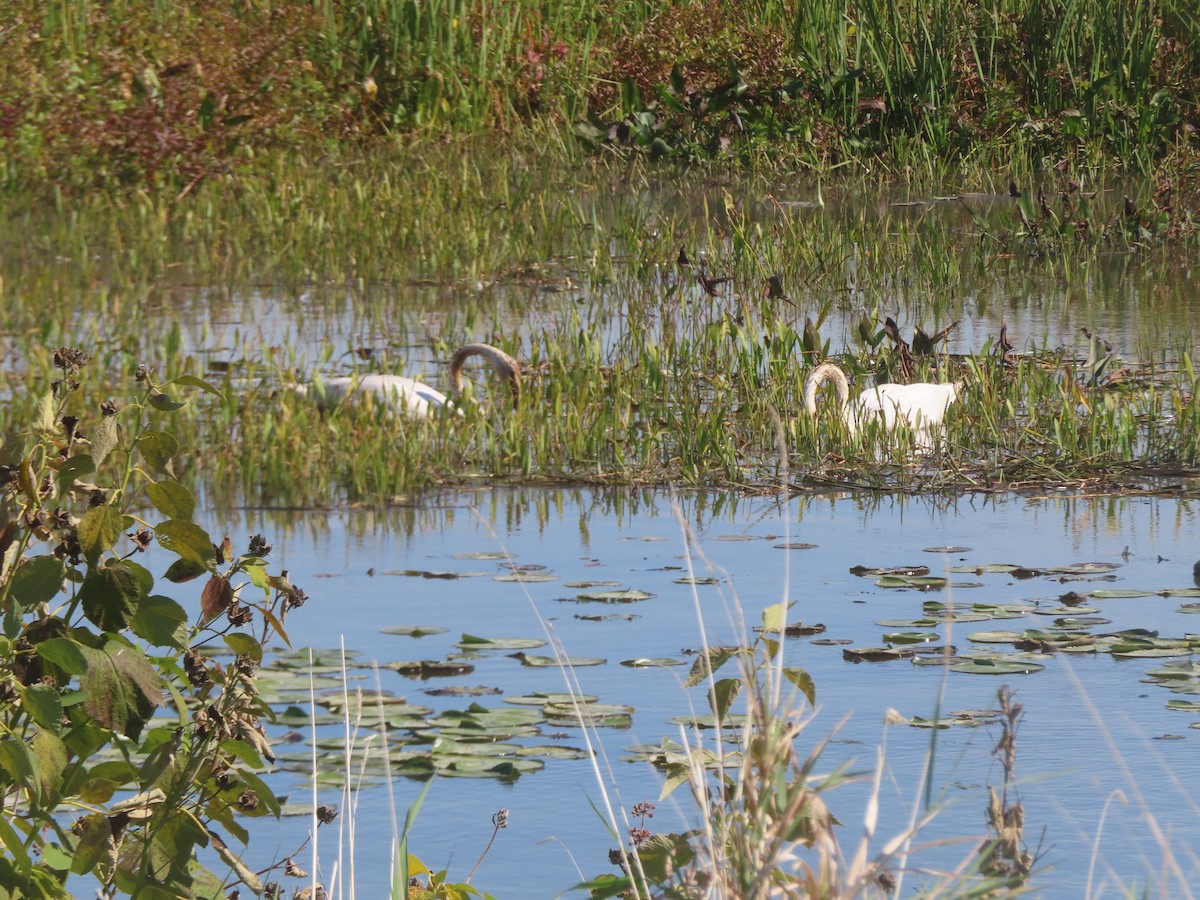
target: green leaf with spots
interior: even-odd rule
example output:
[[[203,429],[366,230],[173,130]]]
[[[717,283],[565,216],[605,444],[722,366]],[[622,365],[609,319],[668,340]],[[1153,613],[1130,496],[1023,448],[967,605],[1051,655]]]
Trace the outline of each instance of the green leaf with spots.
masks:
[[[81,686],[87,695],[83,708],[91,718],[105,727],[136,740],[139,736],[145,723],[164,700],[162,682],[151,661],[144,654],[114,639],[101,649],[84,649],[88,659],[88,670],[81,679]]]
[[[78,539],[89,563],[94,566],[103,552],[112,548],[121,536],[126,524],[126,517],[116,508],[107,504],[90,508],[81,519],[77,528]]]
[[[118,632],[127,627],[137,611],[143,592],[141,579],[132,565],[118,561],[88,573],[79,589],[79,599],[84,613],[90,621],[103,631]]]

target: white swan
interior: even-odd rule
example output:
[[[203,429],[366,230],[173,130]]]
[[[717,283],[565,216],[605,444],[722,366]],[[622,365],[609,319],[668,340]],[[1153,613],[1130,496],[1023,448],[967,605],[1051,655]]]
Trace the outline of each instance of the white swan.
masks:
[[[455,399],[462,394],[462,367],[471,356],[480,356],[487,360],[501,378],[508,382],[515,403],[520,394],[520,367],[517,361],[502,350],[484,343],[473,343],[465,346],[456,351],[451,359],[448,378],[451,397],[417,380],[404,376],[385,374],[371,374],[323,379],[319,385],[294,385],[293,389],[303,396],[312,396],[320,409],[326,409],[349,397],[372,397],[381,405],[415,418],[427,418],[442,408],[456,408]]]
[[[947,409],[957,398],[960,385],[956,383],[885,384],[865,390],[851,404],[847,379],[840,368],[832,363],[825,363],[816,367],[805,381],[804,402],[807,412],[815,417],[817,413],[816,393],[820,385],[828,380],[833,382],[837,395],[841,416],[850,434],[854,435],[861,426],[872,420],[880,420],[886,430],[894,429],[902,420],[913,432],[916,443],[920,446],[932,446],[930,431],[942,426]]]

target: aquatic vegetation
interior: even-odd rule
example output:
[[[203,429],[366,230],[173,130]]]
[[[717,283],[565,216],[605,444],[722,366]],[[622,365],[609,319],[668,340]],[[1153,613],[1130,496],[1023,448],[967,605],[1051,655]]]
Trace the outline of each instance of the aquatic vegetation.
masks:
[[[149,885],[174,895],[221,894],[235,885],[260,894],[266,872],[251,872],[231,844],[248,844],[257,818],[280,815],[280,803],[262,773],[276,757],[264,729],[271,716],[258,675],[266,644],[287,639],[286,618],[307,599],[303,590],[266,568],[271,546],[258,534],[238,553],[228,538],[218,544],[196,520],[197,499],[173,474],[183,448],[169,427],[182,393],[218,391],[192,375],[161,382],[142,367],[125,389],[134,399],[91,407],[79,402],[90,354],[62,346],[52,356],[60,375],[37,400],[38,413],[5,443],[1,468],[4,560],[0,572],[0,684],[3,692],[0,782],[5,798],[0,817],[0,882],[22,896],[72,897],[81,878],[93,879],[105,895],[137,894]],[[163,578],[175,584],[197,582],[191,610],[161,593],[149,569],[135,560],[156,542],[171,559]],[[223,645],[229,664],[215,664],[205,650]]]

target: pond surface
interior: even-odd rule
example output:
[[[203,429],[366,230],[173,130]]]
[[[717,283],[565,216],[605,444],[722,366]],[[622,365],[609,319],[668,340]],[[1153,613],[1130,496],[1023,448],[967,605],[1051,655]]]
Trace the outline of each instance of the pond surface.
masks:
[[[630,727],[596,730],[609,768],[604,787],[615,807],[658,801],[652,830],[680,829],[698,820],[685,790],[658,802],[663,777],[648,764],[619,761],[628,746],[681,737],[672,717],[709,711],[703,691],[680,687],[688,668],[625,668],[620,661],[644,656],[692,661],[685,651],[702,646],[698,610],[710,644],[736,644],[765,608],[785,598],[795,603],[788,620],[826,625],[822,638],[845,638],[857,647],[881,645],[884,621],[921,617],[923,603],[1031,604],[1050,610],[1067,591],[1184,591],[1193,587],[1198,504],[1160,497],[966,496],[957,500],[854,496],[745,497],[731,494],[498,489],[447,494],[409,508],[300,513],[291,518],[250,511],[234,525],[273,539],[276,560],[312,597],[288,622],[294,645],[359,650],[358,662],[449,658],[461,636],[544,638],[543,624],[572,656],[602,657],[605,664],[576,670],[579,688],[607,703],[635,706]],[[869,770],[882,744],[886,761],[875,850],[906,825],[922,798],[919,784],[934,732],[902,725],[883,726],[887,710],[928,718],[954,710],[996,707],[996,688],[1009,683],[1026,712],[1016,744],[1027,841],[1044,855],[1034,886],[1050,895],[1101,895],[1146,882],[1173,894],[1196,877],[1200,827],[1195,786],[1196,715],[1166,707],[1176,695],[1144,678],[1165,659],[1119,659],[1107,654],[1055,654],[1038,673],[994,678],[915,666],[908,660],[857,664],[844,660],[841,646],[820,646],[805,637],[787,640],[787,663],[808,670],[816,682],[818,713],[799,738],[801,753],[832,732],[822,771],[848,759]],[[505,807],[511,817],[472,882],[499,897],[549,897],[604,871],[612,841],[593,805],[602,808],[601,789],[587,760],[554,760],[509,784],[487,779],[434,778],[409,848],[434,868],[449,866],[451,879],[465,877],[492,835],[492,814]],[[922,833],[921,843],[983,834],[987,786],[1002,778],[992,747],[1000,728],[993,726],[938,731],[931,783],[939,817]],[[559,669],[525,667],[506,650],[480,653],[469,676],[418,681],[382,671],[381,687],[435,710],[506,706],[502,697],[567,690]],[[383,896],[393,824],[421,791],[418,781],[395,778],[395,815],[384,787],[365,787],[356,798],[353,877],[362,896]],[[1181,595],[1087,600],[1110,624],[1091,627],[1091,633],[1144,627],[1175,638],[1197,629]],[[1108,574],[950,573],[951,587],[937,591],[885,588],[852,568],[927,565],[935,576],[954,566],[1002,564],[1047,568],[1082,562],[1116,564]],[[1055,616],[1034,614],[997,621],[943,623],[933,630],[961,650],[1014,648],[972,644],[967,635],[980,630],[1050,628]],[[825,796],[842,823],[843,847],[856,845],[870,787],[864,782]],[[251,854],[264,862],[299,845],[307,820],[290,818],[275,832],[255,834]],[[579,582],[606,582],[654,595],[635,603],[578,602]],[[911,866],[952,867],[970,853],[968,844],[943,844],[915,852]],[[504,561],[462,557],[499,552],[554,579],[537,582],[496,581],[512,571]],[[555,727],[521,743],[583,746],[578,727]],[[329,886],[336,857],[337,824],[321,830],[322,877]],[[454,698],[424,693],[453,685],[489,685],[503,694]],[[441,626],[448,631],[417,638],[381,633],[381,628],[406,625]],[[282,775],[298,803],[309,796],[299,776]],[[321,768],[342,766],[339,752],[323,751]],[[320,800],[344,807],[337,788],[325,788]],[[689,575],[715,584],[680,584]]]

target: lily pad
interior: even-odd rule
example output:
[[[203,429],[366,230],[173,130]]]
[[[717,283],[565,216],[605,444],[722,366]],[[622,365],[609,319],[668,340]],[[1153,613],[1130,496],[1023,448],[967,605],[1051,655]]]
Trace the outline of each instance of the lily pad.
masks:
[[[961,546],[952,546],[932,547],[923,548],[922,552],[933,553],[962,553],[971,552],[972,548]]]
[[[1024,660],[978,658],[954,664],[949,667],[950,671],[967,674],[990,675],[1007,675],[1030,674],[1043,670],[1045,665]]]
[[[773,549],[800,550],[816,549],[819,545],[811,543],[798,542],[790,542],[780,543],[773,545]]]
[[[598,587],[619,587],[622,582],[616,581],[576,581],[564,583],[564,587],[574,589],[585,590]]]
[[[857,565],[849,569],[850,574],[862,577],[871,576],[900,576],[912,578],[929,575],[929,566],[919,564],[911,565],[884,567],[869,567],[861,565]]]
[[[439,626],[393,626],[380,629],[380,633],[418,638],[430,635],[445,633],[449,629]]]
[[[571,705],[573,701],[582,704],[590,704],[598,701],[598,696],[586,694],[575,695],[559,692],[548,692],[529,695],[504,697],[504,702],[516,705],[527,706],[544,706],[548,704]]]
[[[542,639],[520,638],[486,638],[464,633],[455,646],[467,650],[517,650],[532,649],[543,646],[547,643]]]
[[[458,559],[487,561],[504,560],[510,560],[515,558],[515,554],[497,551],[486,551],[484,552],[469,552],[453,554],[453,558]]]
[[[943,577],[926,575],[920,576],[885,575],[876,580],[875,584],[882,588],[914,588],[920,590],[937,590],[944,589],[949,581]]]
[[[865,648],[845,648],[842,652],[844,660],[855,662],[877,662],[890,661],[913,656],[913,649],[907,649],[887,647],[867,647]]]
[[[437,677],[453,677],[472,673],[475,668],[472,664],[454,661],[432,660],[421,660],[415,661],[386,663],[382,667],[394,670],[400,674],[410,677],[426,678]]]
[[[652,598],[656,595],[639,589],[629,589],[584,593],[577,594],[574,600],[578,602],[624,603],[637,602]]]
[[[652,658],[642,657],[640,658],[623,660],[620,664],[627,667],[636,668],[671,667],[685,664],[684,660],[662,657]]]
[[[577,668],[598,666],[606,664],[607,660],[602,658],[586,657],[568,657],[534,656],[520,654],[518,657],[523,665],[533,667],[566,667]]]
[[[907,631],[905,632],[896,632],[883,634],[882,639],[886,642],[892,644],[908,644],[927,643],[935,641],[939,639],[940,635],[935,632],[923,632]]]
[[[709,576],[701,576],[689,577],[691,576],[675,579],[674,583],[684,585],[715,585],[720,584],[720,579]]]
[[[1121,590],[1097,590],[1089,592],[1089,598],[1097,600],[1120,599],[1133,599],[1154,596],[1153,592],[1141,590],[1133,590],[1123,589]]]
[[[538,583],[549,582],[558,580],[558,576],[550,573],[539,571],[514,571],[502,575],[494,576],[493,580],[498,582],[511,583]]]

